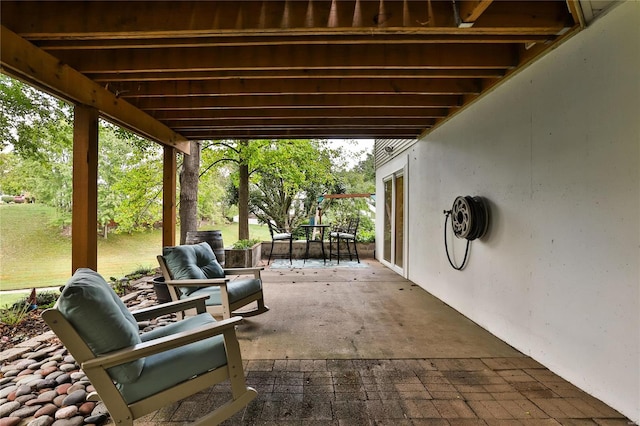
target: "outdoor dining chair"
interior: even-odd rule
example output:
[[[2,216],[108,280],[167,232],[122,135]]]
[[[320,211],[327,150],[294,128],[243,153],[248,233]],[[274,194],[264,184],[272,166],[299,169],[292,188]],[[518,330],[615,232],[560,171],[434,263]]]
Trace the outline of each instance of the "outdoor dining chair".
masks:
[[[274,252],[274,246],[276,241],[289,241],[289,251],[288,251],[290,263],[292,262],[293,241],[294,237],[292,233],[288,232],[284,229],[280,228],[274,223],[270,220],[268,220],[267,223],[271,237],[271,249],[269,254],[268,265]]]
[[[329,233],[329,257],[331,260],[334,256],[339,264],[341,257],[349,257],[349,260],[353,260],[353,256],[351,250],[351,244],[357,261],[360,264],[357,248],[357,232],[359,224],[359,216],[347,220],[347,224],[343,226],[338,225]],[[341,242],[345,244],[348,253],[340,253]],[[333,246],[336,245],[336,254],[333,253]]]

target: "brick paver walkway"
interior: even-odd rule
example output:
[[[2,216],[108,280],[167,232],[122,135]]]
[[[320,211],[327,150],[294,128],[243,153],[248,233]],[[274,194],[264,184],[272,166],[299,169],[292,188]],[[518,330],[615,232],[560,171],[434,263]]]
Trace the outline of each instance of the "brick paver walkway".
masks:
[[[616,411],[557,376],[530,358],[489,358],[485,359],[339,360],[251,360],[246,363],[247,381],[260,394],[246,409],[227,421],[226,425],[630,425],[630,421]],[[175,425],[194,420],[213,406],[218,406],[229,397],[229,389],[223,385],[148,416],[135,425]]]

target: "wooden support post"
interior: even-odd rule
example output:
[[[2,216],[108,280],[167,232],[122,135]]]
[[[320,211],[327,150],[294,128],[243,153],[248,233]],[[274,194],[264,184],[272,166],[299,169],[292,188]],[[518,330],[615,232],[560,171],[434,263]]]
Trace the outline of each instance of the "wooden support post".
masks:
[[[174,147],[164,146],[163,177],[163,221],[162,246],[174,246],[176,239],[176,178],[177,162],[176,155],[177,151]]]
[[[72,220],[72,273],[83,266],[97,271],[97,188],[98,166],[98,110],[92,107],[81,105],[75,105],[74,112],[73,169]]]

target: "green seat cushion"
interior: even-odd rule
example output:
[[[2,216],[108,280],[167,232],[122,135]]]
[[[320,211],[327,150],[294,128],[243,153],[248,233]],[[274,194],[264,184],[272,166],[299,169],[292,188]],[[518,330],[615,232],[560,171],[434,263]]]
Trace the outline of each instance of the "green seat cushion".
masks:
[[[204,295],[206,295],[210,297],[204,301],[207,306],[217,306],[221,305],[221,301],[220,288],[217,286],[209,286],[207,287],[200,287],[183,298],[189,298]]]
[[[213,251],[207,242],[202,243],[191,245],[182,245],[163,248],[163,254],[167,267],[171,273],[173,279],[177,280],[186,279],[225,278],[224,270],[217,260]],[[189,295],[198,289],[198,287],[181,287],[180,289],[183,295]]]
[[[227,361],[223,338],[222,334],[160,353],[146,356],[141,375],[136,382],[119,384],[118,387],[125,400],[129,403],[135,402],[178,384],[207,371],[226,365]],[[199,327],[215,323],[215,319],[209,313],[203,313],[153,330],[141,335],[141,340],[145,342],[182,332],[189,331]]]
[[[228,282],[227,287],[227,291],[229,295],[229,300],[231,304],[237,301],[261,290],[262,286],[260,280],[255,278],[241,278]],[[189,297],[193,297],[203,295],[208,295],[209,297],[205,302],[207,306],[212,306],[221,305],[220,287],[215,286],[208,287],[201,287],[189,294]]]
[[[57,304],[57,308],[61,313],[72,325],[91,350],[97,356],[141,343],[137,321],[106,281],[96,272],[87,268],[79,268],[65,285]],[[129,383],[138,379],[144,364],[144,358],[108,369],[108,373],[116,382]]]
[[[262,288],[261,280],[254,278],[241,278],[229,282],[227,286],[230,302],[233,303],[241,299],[251,295],[261,290]]]

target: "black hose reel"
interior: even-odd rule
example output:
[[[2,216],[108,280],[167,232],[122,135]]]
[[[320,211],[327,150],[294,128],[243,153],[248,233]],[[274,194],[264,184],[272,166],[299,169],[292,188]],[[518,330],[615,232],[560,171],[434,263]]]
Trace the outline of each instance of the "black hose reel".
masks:
[[[486,234],[489,223],[489,213],[487,205],[482,197],[476,196],[457,196],[454,201],[452,208],[443,212],[445,215],[444,238],[445,248],[450,265],[457,270],[461,270],[466,266],[470,242],[478,238],[482,238]],[[447,222],[451,215],[451,224],[454,235],[458,238],[467,240],[463,263],[459,266],[454,264],[449,254],[447,239]]]

